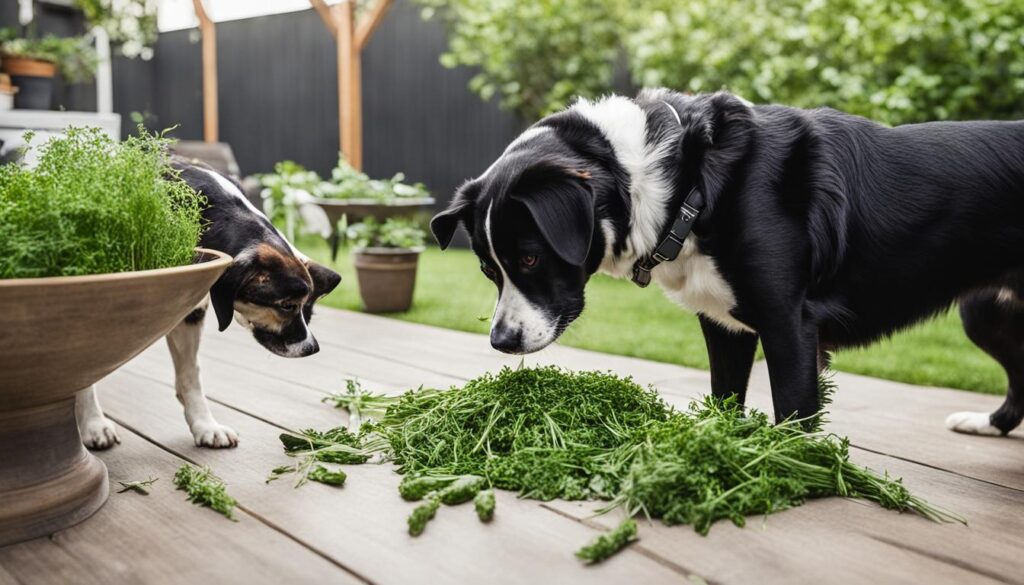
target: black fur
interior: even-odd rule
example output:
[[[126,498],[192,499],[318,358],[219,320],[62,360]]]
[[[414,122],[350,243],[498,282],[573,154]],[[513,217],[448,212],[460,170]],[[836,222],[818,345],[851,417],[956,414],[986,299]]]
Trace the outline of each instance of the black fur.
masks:
[[[865,345],[948,309],[960,296],[979,290],[963,302],[964,320],[971,338],[1002,362],[1011,376],[1007,404],[993,416],[993,424],[1005,431],[1020,423],[1024,409],[1024,303],[997,304],[997,294],[1024,266],[1024,122],[942,122],[887,128],[865,119],[828,109],[804,110],[780,106],[750,106],[728,94],[688,96],[666,92],[636,102],[647,114],[646,138],[651,143],[678,132],[678,146],[659,163],[675,189],[662,226],[665,231],[681,201],[694,186],[704,194],[707,206],[692,232],[701,252],[711,257],[737,298],[732,315],[758,334],[733,334],[708,318],[701,318],[712,364],[712,386],[715,394],[744,394],[757,340],[762,342],[769,367],[776,417],[809,416],[818,410],[816,383],[819,353],[836,348]],[[606,256],[602,220],[611,221],[614,254],[622,252],[630,226],[629,178],[599,129],[570,109],[537,123],[552,129],[513,147],[482,177],[464,186],[452,208],[431,225],[444,246],[462,219],[485,266],[491,260],[479,227],[487,207],[505,235],[494,235],[500,261],[517,257],[523,241],[546,240],[545,253],[569,250],[575,260],[581,222],[593,222],[588,256],[581,266],[549,260],[549,269],[516,285],[542,291],[529,298],[560,321],[559,333],[582,309],[583,285]],[[551,212],[565,217],[531,216],[515,209],[516,201],[557,198]],[[525,181],[530,193],[515,193],[537,166],[545,168],[545,181]],[[540,222],[549,222],[571,242],[557,241]],[[592,202],[576,202],[578,192],[592,195]],[[669,102],[679,115],[679,123],[664,102]],[[586,179],[574,178],[577,171],[585,171]]]
[[[205,317],[206,311],[204,308],[196,308],[191,312],[183,319],[184,323],[192,325],[196,325],[202,323]]]

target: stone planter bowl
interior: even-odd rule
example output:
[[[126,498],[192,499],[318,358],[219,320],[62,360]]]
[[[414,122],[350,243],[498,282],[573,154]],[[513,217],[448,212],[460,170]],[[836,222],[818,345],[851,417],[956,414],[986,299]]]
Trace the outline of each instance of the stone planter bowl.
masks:
[[[189,313],[231,263],[231,256],[211,250],[197,249],[197,263],[176,268],[87,276],[0,280],[0,546],[48,534],[80,522],[100,508],[108,496],[108,479],[105,465],[83,448],[77,429],[74,409],[76,392],[102,379],[171,330]]]
[[[427,210],[435,203],[435,199],[431,197],[416,197],[414,198],[398,198],[385,203],[375,199],[347,199],[315,198],[314,203],[320,207],[326,214],[333,231],[330,241],[332,253],[332,260],[336,260],[340,238],[336,226],[342,217],[346,217],[349,225],[355,224],[369,217],[382,221],[389,218],[400,217],[407,217],[419,211]]]

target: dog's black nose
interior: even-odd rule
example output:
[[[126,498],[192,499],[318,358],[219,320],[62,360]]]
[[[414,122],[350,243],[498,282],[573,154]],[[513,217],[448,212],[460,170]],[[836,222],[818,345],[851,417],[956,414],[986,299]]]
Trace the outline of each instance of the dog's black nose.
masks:
[[[504,353],[514,354],[521,353],[522,349],[522,331],[519,329],[514,330],[510,328],[499,325],[492,328],[490,336],[491,345],[495,349]]]
[[[306,347],[306,349],[304,352],[304,356],[312,355],[318,353],[320,349],[319,345],[316,339],[314,337]]]

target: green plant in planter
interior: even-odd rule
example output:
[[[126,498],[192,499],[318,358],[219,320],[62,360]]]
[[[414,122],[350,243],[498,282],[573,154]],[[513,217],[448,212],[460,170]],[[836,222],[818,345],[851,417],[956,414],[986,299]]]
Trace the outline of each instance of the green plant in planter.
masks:
[[[290,160],[286,160],[275,164],[274,173],[260,174],[258,179],[262,188],[261,194],[264,211],[270,220],[278,224],[284,223],[286,233],[290,240],[294,240],[296,223],[298,223],[298,208],[300,204],[312,199],[314,190],[322,181],[316,172],[308,170],[303,166]]]
[[[424,246],[426,239],[426,232],[413,221],[400,218],[388,218],[382,224],[373,218],[368,218],[363,221],[349,227],[346,232],[347,241],[355,248],[378,248],[419,249]]]
[[[56,64],[67,82],[76,83],[89,81],[95,73],[98,62],[98,56],[85,37],[57,37],[53,35],[46,35],[40,38],[29,38],[20,36],[15,28],[0,29],[0,58],[9,57],[18,57],[49,62]]]
[[[334,199],[366,199],[382,202],[392,201],[396,199],[429,197],[429,193],[422,183],[410,184],[404,183],[405,175],[399,172],[389,179],[372,179],[367,175],[351,166],[343,156],[339,156],[338,164],[332,171],[331,181],[325,181],[319,184],[314,191],[317,196]]]
[[[53,137],[39,148],[38,166],[31,168],[15,162],[0,166],[0,278],[23,278],[111,273],[178,266],[191,263],[202,228],[201,212],[206,200],[179,179],[169,165],[165,138],[140,131],[140,135],[118,143],[97,128],[70,128],[64,137]]]

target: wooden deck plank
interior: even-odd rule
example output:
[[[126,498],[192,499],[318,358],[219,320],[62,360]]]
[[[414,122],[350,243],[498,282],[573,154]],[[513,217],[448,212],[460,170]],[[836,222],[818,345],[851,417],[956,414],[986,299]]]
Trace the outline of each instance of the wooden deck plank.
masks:
[[[903,516],[857,502],[836,499],[818,502],[768,518],[763,532],[751,528],[740,530],[724,525],[717,525],[710,538],[701,538],[685,527],[671,529],[684,532],[686,536],[673,535],[665,546],[657,529],[653,544],[646,535],[638,549],[716,581],[745,581],[757,576],[770,582],[791,582],[794,574],[827,579],[837,560],[851,563],[850,577],[878,577],[878,564],[857,565],[858,559],[868,557],[887,567],[903,567],[886,573],[886,580],[914,583],[922,576],[952,582],[965,578],[1007,580],[1012,573],[1015,556],[1006,554],[1007,540],[993,531],[951,532],[965,529],[959,526],[939,526],[914,517]],[[259,377],[231,363],[248,361],[262,350],[250,345],[222,345],[211,349],[209,359],[215,364],[206,371],[231,370],[223,379],[216,374],[218,399],[244,412],[266,412],[262,399],[245,391],[260,384]],[[856,450],[855,457],[860,462],[891,470],[893,462],[914,470],[911,487],[917,490],[919,483],[940,486],[945,473]],[[336,425],[342,419],[340,413],[330,412],[326,421],[322,411],[296,406],[290,410],[302,412],[294,417],[283,411],[277,418],[286,426],[309,426],[311,418]],[[984,510],[986,522],[1024,504],[1022,493],[1003,489],[1005,493],[992,498],[999,506]],[[277,391],[284,403],[316,400],[316,396],[287,384],[278,386]],[[887,538],[891,534],[902,534],[907,542],[927,542],[932,539],[935,550],[934,558]],[[565,503],[554,503],[547,506],[582,521],[590,514],[588,507]],[[680,556],[672,550],[704,551],[696,556],[708,561],[689,565],[690,554]],[[952,476],[965,484],[961,490],[998,488]],[[949,499],[941,489],[935,489],[934,501],[949,505]],[[385,387],[398,387],[388,381],[388,371],[375,372]],[[977,505],[961,510],[962,497],[950,506],[963,513],[974,512]],[[600,354],[590,354],[591,361],[580,367],[597,368]],[[833,519],[844,519],[845,530],[837,531]],[[668,397],[677,404],[685,401],[681,394]],[[232,391],[232,380],[243,389]],[[1019,542],[1011,531],[1009,542]],[[967,541],[967,546],[947,545]],[[744,562],[757,557],[759,563]]]
[[[217,514],[188,503],[183,493],[175,489],[171,480],[181,461],[126,429],[120,428],[122,443],[116,449],[98,454],[108,466],[112,487],[110,499],[95,515],[86,521],[49,537],[0,548],[0,563],[22,583],[125,583],[266,582],[298,580],[310,582],[359,583],[352,575],[243,511],[238,511],[239,522],[232,522]],[[117,494],[118,481],[143,480],[151,477],[159,478],[148,497],[129,492]]]
[[[854,461],[901,478],[915,494],[967,517],[969,524],[937,524],[909,514],[899,514],[862,501],[833,498],[812,501],[797,508],[762,518],[748,518],[748,526],[740,530],[726,521],[717,523],[706,538],[687,527],[665,527],[658,523],[641,526],[642,544],[661,554],[679,550],[687,567],[718,582],[790,583],[797,574],[801,580],[835,582],[837,566],[844,569],[844,582],[991,582],[1016,583],[1021,581],[1019,551],[1024,535],[1024,523],[1015,520],[1024,504],[1024,493],[864,451],[853,450]],[[615,520],[592,516],[593,505],[552,501],[549,506],[574,517],[606,527],[614,526]]]
[[[575,548],[592,538],[598,531],[529,502],[504,493],[499,496],[497,519],[490,525],[480,524],[470,506],[441,510],[422,538],[412,538],[405,534],[405,519],[413,507],[397,497],[398,476],[386,465],[347,466],[350,479],[342,489],[312,483],[295,490],[287,478],[267,485],[264,481],[271,468],[293,461],[284,455],[277,439],[279,428],[245,414],[214,404],[217,419],[236,428],[243,440],[239,448],[232,450],[198,449],[192,444],[169,385],[161,385],[128,371],[120,371],[105,381],[102,398],[109,415],[179,456],[210,466],[229,484],[229,490],[242,505],[311,548],[338,561],[360,575],[376,583],[449,583],[486,582],[490,583],[561,582],[584,579],[596,583],[618,583],[634,579],[650,583],[680,582],[681,573],[633,550],[596,569],[583,567],[573,555]],[[292,411],[327,408],[314,402],[294,404]],[[206,371],[216,368],[215,361],[207,359]]]

